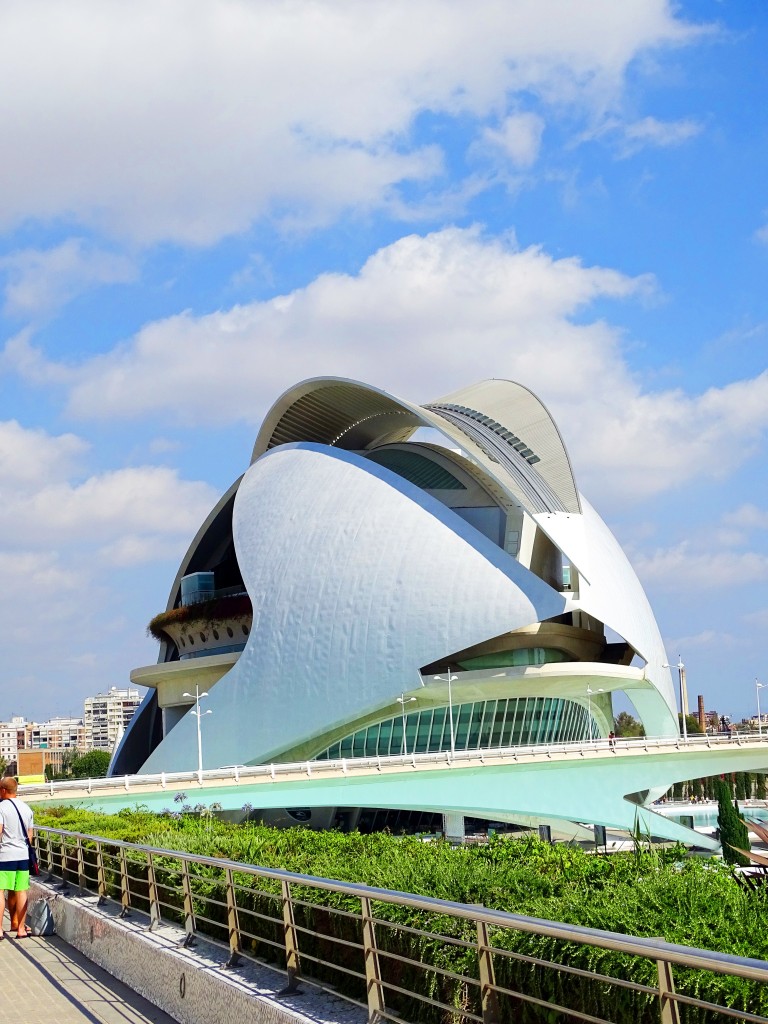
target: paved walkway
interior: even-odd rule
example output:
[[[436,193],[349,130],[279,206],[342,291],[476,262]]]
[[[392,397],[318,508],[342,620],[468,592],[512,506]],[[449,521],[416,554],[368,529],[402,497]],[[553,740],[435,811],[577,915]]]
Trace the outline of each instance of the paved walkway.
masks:
[[[0,1024],[138,1024],[175,1024],[174,1020],[93,963],[58,937],[42,938],[32,937],[19,941],[6,928],[4,941],[0,941]]]

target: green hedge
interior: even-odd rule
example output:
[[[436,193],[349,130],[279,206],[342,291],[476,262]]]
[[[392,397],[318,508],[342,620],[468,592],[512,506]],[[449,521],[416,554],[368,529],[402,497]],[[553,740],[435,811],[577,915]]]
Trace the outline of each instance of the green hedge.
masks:
[[[422,843],[417,837],[312,831],[300,828],[277,830],[254,824],[233,825],[192,815],[160,817],[138,810],[109,816],[64,809],[36,815],[38,823],[156,846],[435,897],[537,917],[768,960],[768,889],[746,889],[720,861],[686,857],[684,849],[660,850],[638,848],[635,852],[596,856],[573,846],[544,844],[536,838],[494,838],[488,845],[455,848],[444,842]],[[614,1020],[638,1022],[658,1021],[658,1007],[653,999],[600,983],[497,958],[497,979],[501,984]],[[474,972],[474,954],[406,931],[410,927],[473,939],[472,924],[447,918],[425,919],[419,912],[379,903],[375,912],[394,926],[378,929],[380,946],[457,971]],[[504,931],[493,935],[494,945],[544,959],[564,959],[569,965],[655,985],[655,963],[588,946],[567,946],[539,935]],[[704,972],[675,970],[676,989],[744,1010],[768,1014],[768,987]],[[359,900],[308,888],[297,894],[311,905],[299,912],[305,925],[350,940],[359,938],[357,922],[328,913],[322,906],[359,913]],[[392,976],[401,986],[424,992],[455,1007],[476,1007],[471,988],[398,967]],[[407,1019],[439,1020],[411,1001],[394,999],[397,1011]],[[543,1020],[540,1010],[517,1007],[505,1000],[505,1020]],[[268,895],[243,895],[243,910],[276,910]],[[224,900],[223,880],[219,871],[206,871],[207,895]],[[348,956],[328,939],[306,952],[322,952],[344,965]],[[361,988],[342,974],[325,971],[326,979],[360,998]],[[681,1017],[688,1024],[709,1018],[685,1007]],[[250,952],[271,958],[270,948],[256,939]],[[267,926],[258,932],[268,939],[278,934]],[[175,876],[169,866],[165,880],[173,888]],[[238,880],[251,885],[253,880],[244,875]],[[269,884],[258,882],[263,891],[271,891]]]

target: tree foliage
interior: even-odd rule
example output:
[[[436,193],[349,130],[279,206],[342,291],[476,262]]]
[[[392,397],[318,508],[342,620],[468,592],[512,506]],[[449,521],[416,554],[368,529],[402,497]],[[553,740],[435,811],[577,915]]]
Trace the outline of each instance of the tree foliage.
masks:
[[[488,845],[454,848],[444,842],[423,843],[415,836],[310,831],[301,827],[278,830],[252,823],[237,825],[198,813],[152,814],[140,808],[108,816],[73,808],[43,809],[35,816],[38,824],[274,868],[484,906],[540,918],[641,936],[659,936],[676,943],[768,959],[768,887],[746,890],[722,861],[686,857],[682,847],[666,849],[639,842],[634,852],[595,856],[576,847],[543,843],[536,838],[494,838]],[[659,1020],[657,999],[548,973],[534,976],[527,966],[499,960],[497,981],[619,1024],[648,1024]],[[560,945],[543,934],[497,931],[493,943],[523,956],[555,960],[563,956],[579,971],[605,973],[646,985],[655,984],[656,964],[588,946]],[[393,925],[380,931],[389,950],[452,971],[465,971],[473,954],[462,948],[447,949],[427,933],[445,927],[445,917],[419,918],[409,907],[381,904],[377,912]],[[768,986],[706,972],[675,970],[676,991],[756,1013],[768,1014]],[[302,891],[301,925],[317,931],[316,904],[360,915],[359,899],[305,887]],[[220,871],[205,868],[207,896],[220,902],[222,927],[226,928],[226,879]],[[249,876],[241,875],[243,908],[274,915],[273,898],[248,890]],[[448,980],[440,994],[445,1002],[458,1004],[468,993]],[[535,1006],[529,1013],[517,1008],[514,1024],[537,1024],[546,1019]],[[356,939],[323,911],[322,931],[331,927],[340,939]],[[472,922],[456,922],[452,934],[457,940],[472,939]],[[260,887],[279,896],[279,883],[261,879]],[[168,885],[178,884],[178,875],[168,866]],[[701,1024],[710,1017],[689,1016],[687,1024]],[[345,978],[329,980],[347,992]],[[397,982],[406,990],[412,979],[405,975]],[[269,949],[257,943],[259,955],[269,955]],[[424,929],[420,937],[410,931],[414,927]],[[414,1011],[402,1019],[418,1019]]]
[[[738,804],[731,801],[731,789],[724,779],[716,779],[715,786],[718,802],[718,824],[724,860],[728,863],[744,866],[748,866],[750,862],[748,858],[741,854],[737,850],[750,850],[750,845],[748,829],[738,810]]]
[[[641,737],[645,736],[645,731],[643,725],[629,713],[622,711],[615,719],[615,732],[618,737]]]
[[[70,766],[70,774],[72,778],[101,778],[106,776],[111,757],[110,752],[99,750],[91,750],[72,759]]]

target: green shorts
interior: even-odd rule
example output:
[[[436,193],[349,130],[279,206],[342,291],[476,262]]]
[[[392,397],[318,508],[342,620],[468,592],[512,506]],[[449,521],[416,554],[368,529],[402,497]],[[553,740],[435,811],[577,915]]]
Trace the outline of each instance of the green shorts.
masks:
[[[0,891],[25,891],[29,889],[29,870],[0,870]]]

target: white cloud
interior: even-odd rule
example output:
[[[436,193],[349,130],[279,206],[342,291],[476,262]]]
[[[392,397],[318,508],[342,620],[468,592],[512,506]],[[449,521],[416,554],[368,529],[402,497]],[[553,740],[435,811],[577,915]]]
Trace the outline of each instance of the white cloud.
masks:
[[[644,585],[650,584],[674,592],[691,592],[739,587],[764,580],[768,572],[768,556],[757,552],[741,552],[710,550],[696,550],[687,542],[683,542],[670,548],[660,548],[649,554],[641,554],[633,556],[633,565]]]
[[[724,522],[729,525],[746,530],[753,529],[758,529],[763,530],[768,529],[768,511],[760,508],[750,502],[742,505],[737,509],[723,517]]]
[[[52,218],[104,227],[114,234],[147,242],[170,239],[203,244],[289,206],[310,221],[323,221],[341,210],[390,203],[397,183],[431,178],[441,166],[441,152],[423,145],[413,128],[421,112],[499,121],[512,97],[533,94],[546,104],[570,104],[581,111],[602,112],[618,105],[626,68],[639,54],[693,41],[702,31],[683,23],[669,0],[589,0],[574,6],[561,0],[479,0],[470,6],[433,0],[374,0],[360,5],[318,0],[258,4],[242,0],[197,0],[192,11],[184,0],[136,0],[128,6],[118,0],[29,0],[5,5],[0,40],[0,92],[15,99],[0,111],[5,185],[0,196],[0,224]]]
[[[681,145],[702,132],[702,125],[690,118],[686,118],[673,121],[661,121],[651,115],[633,122],[627,122],[612,114],[598,121],[595,126],[582,134],[582,140],[607,138],[615,141],[621,157],[628,157],[647,147],[664,148]]]
[[[669,641],[666,645],[667,651],[684,651],[688,652],[699,649],[714,649],[718,650],[725,644],[729,645],[735,642],[735,638],[727,634],[711,629],[706,629],[698,633],[685,636],[681,636]]]
[[[11,372],[20,375],[28,382],[39,385],[64,384],[72,380],[73,374],[69,367],[62,363],[57,363],[47,360],[44,356],[31,342],[34,332],[33,327],[29,325],[8,340],[0,355],[0,372]]]
[[[534,164],[538,156],[544,127],[544,120],[534,113],[516,113],[508,116],[497,129],[485,128],[481,135],[481,146],[499,151],[515,168],[527,168]]]
[[[0,484],[3,501],[0,511],[0,533],[16,538],[14,543],[35,546],[64,542],[87,542],[91,545],[104,540],[114,543],[123,542],[126,535],[139,535],[159,555],[159,547],[148,542],[171,540],[170,558],[177,554],[174,538],[189,538],[194,534],[216,500],[216,492],[206,483],[179,480],[177,471],[162,467],[145,466],[111,471],[92,477],[82,482],[39,483],[34,489],[7,489]]]
[[[72,238],[54,248],[46,250],[28,249],[17,251],[0,259],[0,270],[6,271],[7,281],[5,289],[5,312],[11,315],[20,315],[36,319],[58,308],[94,285],[131,282],[136,278],[135,265],[127,257],[101,250],[78,238]]]
[[[0,612],[5,636],[14,638],[4,672],[8,695],[13,693],[19,713],[81,712],[80,693],[126,683],[126,666],[153,659],[152,645],[143,638],[142,621],[152,612],[144,607],[126,619],[132,600],[156,568],[172,571],[218,496],[207,484],[181,479],[175,470],[151,466],[119,469],[80,479],[88,451],[81,439],[70,434],[55,436],[11,422],[0,422]],[[69,663],[76,667],[76,698],[62,696],[61,674]],[[165,603],[167,580],[155,595],[158,609]],[[117,636],[110,624],[116,620],[130,623]],[[122,586],[115,586],[114,573],[120,572]]]
[[[665,122],[649,116],[635,122],[622,125],[625,152],[633,152],[646,146],[666,147],[679,145],[698,135],[702,130],[701,125],[690,119],[682,119],[677,121]]]
[[[67,478],[88,448],[87,443],[73,434],[65,434],[54,437],[41,429],[25,429],[15,420],[0,422],[0,494],[4,494],[4,500],[8,500],[12,492]]]
[[[478,230],[447,229],[425,237],[409,236],[375,253],[356,276],[328,273],[290,294],[200,317],[185,313],[145,326],[130,343],[69,369],[70,411],[81,417],[175,416],[188,423],[256,422],[279,393],[302,377],[331,374],[358,377],[414,398],[430,398],[477,377],[511,375],[547,387],[550,396],[593,391],[596,364],[606,384],[630,386],[618,349],[616,332],[601,323],[577,325],[568,320],[598,298],[621,299],[648,293],[653,286],[650,277],[630,278],[607,268],[585,268],[577,259],[554,260],[537,248],[518,251],[501,241],[485,241]],[[6,362],[37,381],[56,374],[55,367],[29,348],[6,354]],[[429,387],[429,394],[413,394],[418,387]]]
[[[81,439],[71,434],[53,436],[41,430],[27,430],[14,421],[0,422],[0,536],[6,539],[0,547],[6,558],[21,558],[21,552],[34,561],[38,552],[66,543],[94,546],[125,544],[126,537],[133,538],[137,554],[139,541],[158,558],[163,543],[171,550],[164,557],[176,557],[178,544],[192,537],[218,496],[208,484],[180,479],[177,471],[164,467],[147,466],[107,471],[78,482],[75,476],[87,448]],[[24,566],[18,571],[27,576]]]
[[[192,424],[257,423],[280,392],[305,377],[334,375],[358,378],[414,400],[429,400],[477,378],[504,377],[523,381],[545,399],[573,450],[580,487],[601,502],[626,502],[678,487],[696,476],[723,477],[756,451],[768,427],[768,373],[691,396],[679,391],[644,392],[622,357],[622,333],[603,321],[588,322],[587,311],[594,301],[644,298],[654,290],[652,277],[631,278],[607,268],[583,266],[576,258],[554,259],[536,247],[520,251],[500,240],[485,241],[478,230],[447,229],[424,237],[408,236],[372,255],[357,275],[327,274],[288,295],[199,317],[186,313],[147,325],[127,344],[66,370],[70,411],[78,416],[110,419],[161,416]],[[28,347],[6,352],[6,363],[33,380],[62,379],[65,370]],[[729,449],[728,460],[713,459],[712,453]]]

